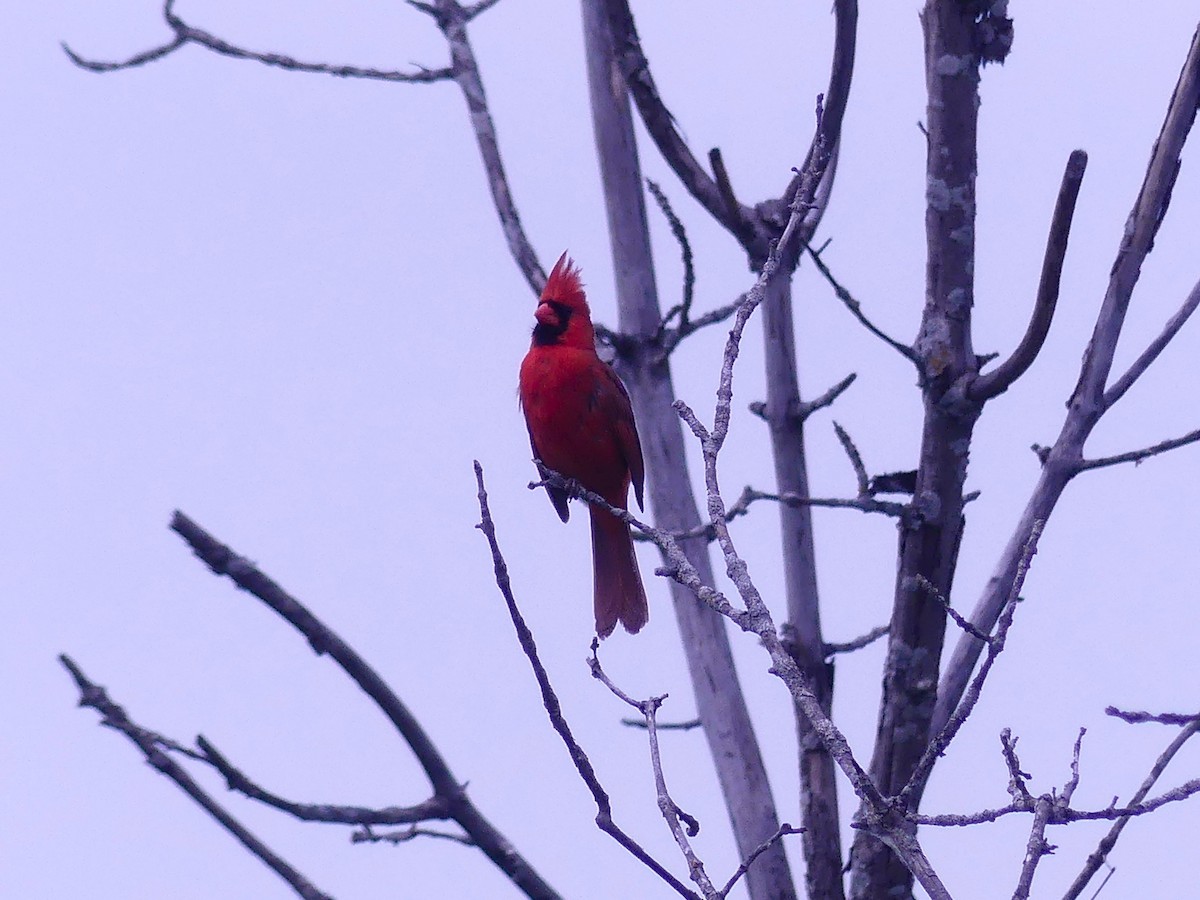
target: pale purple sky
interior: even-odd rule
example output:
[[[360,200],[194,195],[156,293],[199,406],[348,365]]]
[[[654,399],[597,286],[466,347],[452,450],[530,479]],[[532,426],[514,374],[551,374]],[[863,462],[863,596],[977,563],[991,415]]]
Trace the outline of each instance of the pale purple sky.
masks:
[[[54,655],[65,650],[142,724],[185,742],[201,731],[248,774],[293,800],[383,806],[423,801],[429,790],[409,751],[345,677],[256,601],[208,573],[165,526],[176,507],[260,565],[370,659],[422,719],[479,806],[568,898],[667,897],[667,890],[594,827],[591,802],[548,723],[496,589],[478,521],[471,459],[482,461],[515,587],[573,726],[611,792],[619,822],[681,875],[686,872],[655,807],[643,734],[617,724],[626,711],[587,674],[591,563],[581,516],[564,528],[543,496],[525,490],[534,474],[514,389],[534,305],[501,240],[457,88],[360,82],[282,72],[189,49],[142,70],[97,76],[71,66],[58,42],[97,58],[120,58],[167,39],[157,2],[51,2],[12,6],[2,36],[0,227],[0,403],[7,420],[0,499],[0,588],[10,625],[0,667],[5,726],[0,734],[0,895],[17,898],[284,898],[292,893],[77,701]],[[1124,223],[1197,19],[1193,3],[1011,4],[1017,35],[1010,63],[985,70],[982,96],[975,348],[1006,352],[1024,331],[1059,175],[1072,148],[1090,152],[1054,330],[1030,375],[988,408],[975,444],[968,486],[984,493],[971,507],[954,602],[971,608],[1038,471],[1029,444],[1054,439]],[[1133,791],[1172,732],[1109,721],[1104,706],[1195,711],[1199,490],[1192,447],[1162,460],[1080,476],[1049,523],[1006,653],[981,706],[933,777],[926,812],[963,812],[1007,803],[997,732],[1011,726],[1037,791],[1064,782],[1077,727],[1088,726],[1077,804],[1096,808]],[[720,145],[742,200],[775,195],[802,158],[829,55],[829,3],[635,3],[655,77],[694,149]],[[829,264],[882,326],[903,341],[915,335],[923,294],[923,84],[917,4],[865,4],[837,187],[823,228]],[[582,267],[598,321],[615,320],[575,4],[504,0],[472,28],[518,205],[544,266],[568,247]],[[854,370],[859,382],[809,429],[813,490],[845,497],[854,483],[829,421],[848,428],[874,472],[912,467],[920,403],[910,367],[853,322],[808,269],[795,287],[803,386],[813,396]],[[202,780],[269,844],[337,899],[517,896],[480,853],[446,842],[351,847],[347,828],[298,824],[227,794],[216,777]],[[243,45],[314,59],[390,68],[445,64],[446,50],[432,23],[399,2],[193,2],[178,9],[192,23]],[[886,620],[894,571],[893,525],[849,511],[819,511],[816,538],[827,637],[846,640]],[[1193,142],[1134,304],[1117,367],[1139,351],[1200,277],[1200,153]],[[1093,456],[1123,451],[1196,429],[1198,332],[1192,326],[1119,406],[1088,446]],[[1111,897],[1188,894],[1200,805],[1192,801],[1130,826],[1115,853]],[[664,718],[694,713],[664,586],[652,583],[649,629],[605,642],[605,668],[631,694],[671,693]],[[930,858],[957,896],[1002,896],[1016,881],[1029,823],[1016,819],[968,831],[924,834]],[[666,774],[678,803],[704,823],[697,849],[722,881],[737,863],[701,736],[664,736]],[[752,640],[733,638],[783,818],[796,821],[791,705]],[[690,202],[646,144],[643,165],[674,200],[696,246],[700,310],[726,302],[752,283],[737,248]],[[738,370],[735,426],[721,476],[731,491],[772,483],[764,428],[743,410],[763,393],[757,330],[752,325]],[[835,717],[865,761],[873,736],[881,645],[839,663]],[[674,357],[677,393],[710,417],[723,328],[693,339]],[[762,590],[777,605],[781,581],[773,512],[763,507],[734,531]],[[1058,896],[1106,826],[1053,830],[1060,851],[1042,864],[1034,895]],[[663,304],[678,295],[678,251],[659,218],[653,218]],[[1189,747],[1165,775],[1163,788],[1197,775],[1200,751]]]

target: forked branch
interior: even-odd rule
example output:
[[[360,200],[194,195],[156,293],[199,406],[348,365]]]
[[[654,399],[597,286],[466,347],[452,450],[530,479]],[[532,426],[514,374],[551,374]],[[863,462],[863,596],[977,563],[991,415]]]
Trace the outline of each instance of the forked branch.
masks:
[[[275,872],[304,900],[333,900],[328,895],[319,890],[303,875],[267,846],[211,797],[187,772],[165,752],[161,736],[142,727],[130,719],[123,707],[112,701],[104,688],[91,682],[71,658],[63,653],[58,659],[70,673],[80,692],[79,705],[95,709],[102,717],[102,724],[121,733],[137,746],[151,766],[170,779],[254,855]]]

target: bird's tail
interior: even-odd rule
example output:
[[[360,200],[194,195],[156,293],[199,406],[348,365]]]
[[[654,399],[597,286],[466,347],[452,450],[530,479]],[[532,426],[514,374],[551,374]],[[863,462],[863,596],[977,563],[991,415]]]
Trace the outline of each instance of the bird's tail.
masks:
[[[610,635],[619,621],[629,633],[637,633],[648,621],[648,603],[640,577],[629,528],[626,524],[602,509],[590,509],[594,571],[594,607],[596,632],[601,639]]]

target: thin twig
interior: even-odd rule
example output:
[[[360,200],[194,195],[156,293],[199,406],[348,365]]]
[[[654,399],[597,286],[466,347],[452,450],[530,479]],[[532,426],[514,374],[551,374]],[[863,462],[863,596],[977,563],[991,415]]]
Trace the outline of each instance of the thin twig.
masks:
[[[815,250],[810,246],[805,246],[804,250],[808,253],[820,273],[834,290],[835,294],[861,325],[877,338],[889,346],[919,368],[920,360],[913,348],[894,339],[873,323],[862,311],[861,303],[836,278],[831,270],[824,261],[819,251]]]
[[[805,829],[801,828],[796,828],[787,823],[782,823],[776,833],[761,844],[743,861],[725,885],[717,894],[718,899],[726,897],[736,884],[747,872],[755,860],[775,843],[788,835],[804,833]]]
[[[698,835],[701,827],[697,819],[683,811],[669,793],[662,764],[656,720],[657,712],[667,695],[654,696],[643,701],[635,700],[616,685],[603,670],[598,658],[599,639],[593,638],[588,663],[593,677],[599,680],[621,701],[640,711],[643,716],[648,736],[652,771],[655,783],[658,807],[687,864],[691,878],[707,900],[717,900],[718,896],[702,862],[693,849],[689,839]]]
[[[1008,792],[1013,799],[1014,804],[1032,806],[1033,798],[1026,786],[1026,782],[1032,776],[1022,770],[1016,750],[1017,739],[1012,738],[1011,729],[1007,728],[1002,729],[1000,737],[1003,757],[1009,773],[1009,779]]]
[[[376,834],[368,825],[353,832],[350,839],[352,843],[390,843],[394,845],[407,842],[419,837],[428,837],[452,841],[468,847],[476,846],[473,840],[467,836],[441,830],[418,826],[414,824],[402,830]]]
[[[919,574],[915,576],[916,583],[929,595],[933,597],[940,603],[948,615],[960,629],[986,644],[990,644],[992,639],[989,635],[979,629],[954,609],[950,602],[925,576]]]
[[[551,725],[564,743],[575,767],[593,797],[597,807],[596,825],[610,836],[669,885],[681,896],[698,900],[700,896],[678,880],[613,821],[610,797],[601,784],[587,755],[574,737],[561,709],[561,705],[538,654],[534,638],[517,606],[506,564],[500,549],[489,507],[482,466],[475,460],[474,467],[477,484],[481,519],[477,526],[485,536],[492,554],[496,584],[504,598],[520,644],[534,672]],[[567,482],[559,477],[565,486]]]
[[[690,323],[690,313],[694,297],[695,275],[693,252],[683,224],[674,211],[666,195],[655,181],[646,178],[647,187],[667,221],[673,235],[680,246],[684,274],[681,303],[671,308],[664,316],[660,328],[660,334],[675,316],[679,316],[678,332],[682,333],[688,330]]]
[[[969,388],[968,394],[977,401],[985,401],[1001,394],[1026,372],[1040,352],[1050,329],[1060,289],[1061,275],[1076,203],[1087,163],[1087,154],[1081,150],[1074,150],[1070,155],[1062,178],[1047,240],[1040,281],[1032,315],[1024,336],[1010,357],[990,372],[980,376]]]
[[[256,801],[289,814],[300,820],[342,824],[371,825],[402,825],[450,818],[449,806],[445,799],[435,795],[428,800],[414,806],[377,809],[342,805],[297,803],[283,798],[263,788],[235,767],[217,750],[213,744],[201,735],[195,740],[200,753],[190,752],[189,757],[210,765],[224,777],[228,788]]]
[[[657,731],[687,731],[694,730],[703,726],[702,720],[698,718],[674,722],[656,722]],[[629,727],[643,729],[647,727],[644,719],[636,719],[627,717],[620,720],[621,724]]]
[[[151,766],[170,779],[254,855],[275,872],[304,900],[333,900],[329,896],[312,885],[305,877],[268,847],[231,815],[194,781],[186,771],[160,748],[158,735],[133,722],[122,707],[111,700],[104,688],[90,681],[75,662],[63,653],[58,659],[70,673],[80,691],[80,706],[93,708],[103,716],[101,724],[120,732],[139,748]]]
[[[455,0],[435,0],[425,11],[429,13],[448,43],[451,56],[453,76],[466,104],[470,123],[485,171],[495,210],[503,231],[510,254],[535,295],[541,293],[546,277],[523,227],[509,183],[500,150],[497,131],[491,114],[479,68],[467,31],[469,20],[484,10],[477,7],[472,10],[463,7]]]
[[[827,658],[836,654],[842,654],[862,649],[889,633],[890,625],[881,625],[858,637],[846,642],[838,643],[825,643],[825,654]]]
[[[1200,428],[1183,436],[1167,440],[1145,448],[1111,456],[1093,459],[1083,459],[1078,462],[1078,471],[1082,471],[1126,463],[1140,464],[1145,459],[1200,441]]]
[[[813,413],[830,406],[856,381],[857,374],[852,372],[817,398],[803,403],[798,412],[801,421],[806,421]]]
[[[937,760],[945,751],[976,705],[987,677],[999,654],[1003,651],[1008,631],[1011,626],[1022,588],[1044,527],[1044,522],[1036,521],[1025,544],[1009,594],[994,633],[986,643],[987,655],[969,686],[962,700],[944,727],[930,742],[907,783],[898,795],[898,802],[905,807],[913,793],[920,790]]]
[[[1139,356],[1124,374],[1105,391],[1103,401],[1105,408],[1109,408],[1118,401],[1157,358],[1200,305],[1200,281],[1198,281],[1180,308],[1168,321],[1160,333]]]
[[[175,36],[169,43],[134,55],[126,60],[115,62],[94,60],[81,56],[64,43],[62,47],[73,63],[90,71],[101,73],[133,68],[159,60],[190,43],[231,58],[248,60],[290,71],[325,74],[340,77],[406,83],[430,83],[448,80],[456,76],[452,68],[431,69],[419,66],[417,72],[404,72],[346,65],[304,62],[282,54],[249,50],[230,43],[207,32],[189,25],[175,13],[173,0],[166,0],[163,10],[164,20]]]

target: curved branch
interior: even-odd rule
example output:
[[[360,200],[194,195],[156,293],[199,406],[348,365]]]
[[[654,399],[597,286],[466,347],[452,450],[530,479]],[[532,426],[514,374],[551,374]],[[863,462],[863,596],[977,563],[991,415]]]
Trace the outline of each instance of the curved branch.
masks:
[[[221,543],[181,512],[175,511],[170,527],[185,540],[196,556],[216,574],[228,576],[236,585],[262,601],[301,633],[317,654],[328,654],[357,685],[374,701],[412,750],[428,777],[436,795],[446,802],[450,815],[509,879],[529,897],[538,900],[559,900],[559,896],[515,849],[510,840],[496,829],[475,806],[418,720],[376,671],[352,648],[305,607],[249,561]]]
[[[101,73],[137,67],[161,59],[178,49],[188,42],[187,37],[177,34],[175,38],[169,43],[134,55],[123,61],[115,62],[93,60],[80,56],[69,45],[63,42],[59,45],[75,65],[90,71]]]
[[[1011,356],[992,371],[982,375],[970,386],[968,393],[972,399],[982,402],[997,396],[1007,390],[1032,364],[1041,350],[1050,328],[1059,294],[1061,277],[1075,207],[1087,163],[1087,154],[1081,150],[1075,150],[1070,154],[1062,179],[1047,241],[1040,281],[1032,315],[1025,334]]]

